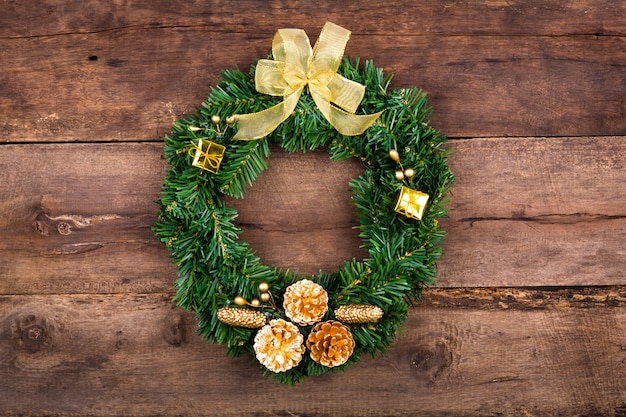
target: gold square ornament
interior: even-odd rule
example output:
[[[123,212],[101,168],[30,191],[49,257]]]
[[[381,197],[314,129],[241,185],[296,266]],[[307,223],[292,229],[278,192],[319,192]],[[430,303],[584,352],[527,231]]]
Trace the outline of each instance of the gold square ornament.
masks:
[[[217,173],[225,151],[225,147],[212,141],[206,140],[198,139],[198,143],[195,147],[196,151],[192,165],[208,171],[212,173]]]
[[[408,187],[402,186],[395,208],[395,211],[404,215],[410,218],[421,220],[429,197],[429,195],[419,191],[414,190]]]

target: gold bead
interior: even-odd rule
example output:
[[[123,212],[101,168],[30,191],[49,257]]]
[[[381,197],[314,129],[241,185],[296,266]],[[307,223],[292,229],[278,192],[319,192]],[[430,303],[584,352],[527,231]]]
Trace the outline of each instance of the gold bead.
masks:
[[[247,303],[246,299],[240,296],[236,296],[234,299],[234,303],[237,305],[242,306],[247,304]]]
[[[189,126],[188,129],[193,132],[196,132],[202,130],[201,128],[194,126]]]
[[[258,307],[260,305],[260,301],[258,299],[255,299],[251,300],[251,305],[254,307]]]
[[[226,123],[229,125],[231,125],[235,123],[235,121],[236,121],[234,116],[228,116],[226,119]]]
[[[262,302],[267,302],[269,301],[271,297],[269,293],[265,292],[265,293],[260,294],[260,298]]]
[[[404,178],[404,173],[401,171],[396,171],[395,176],[397,180],[403,180]]]
[[[269,290],[269,285],[267,282],[263,282],[259,284],[259,291],[262,293],[267,293]]]
[[[211,119],[212,123],[217,124],[221,121],[219,120],[221,120],[219,115],[214,115],[210,117],[212,118]]]
[[[400,162],[400,159],[398,151],[394,149],[393,149],[389,151],[389,154],[390,158],[396,162]]]
[[[411,168],[407,168],[406,170],[405,168],[404,174],[407,178],[411,178],[414,174],[414,170]]]

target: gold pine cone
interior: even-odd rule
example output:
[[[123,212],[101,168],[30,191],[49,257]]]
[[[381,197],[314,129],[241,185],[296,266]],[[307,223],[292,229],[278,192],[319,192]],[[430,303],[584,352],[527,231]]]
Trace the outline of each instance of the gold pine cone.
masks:
[[[310,357],[316,362],[328,367],[334,367],[344,364],[352,354],[355,346],[354,340],[349,328],[337,321],[332,320],[316,324],[307,338],[306,345],[310,352]]]
[[[341,306],[335,310],[335,316],[337,320],[346,323],[361,323],[376,322],[382,318],[384,314],[383,310],[380,307],[372,305],[350,304]]]
[[[289,319],[298,324],[303,326],[315,324],[323,318],[328,309],[328,294],[321,285],[307,279],[303,279],[287,287],[284,294],[283,306],[286,314]]]
[[[262,327],[257,333],[255,337],[253,346],[258,360],[263,365],[273,372],[277,373],[286,371],[298,365],[305,350],[303,337],[296,325],[281,319],[273,319],[269,324]]]
[[[266,323],[266,318],[264,314],[258,311],[241,308],[226,307],[218,309],[217,313],[217,318],[222,322],[228,325],[256,329],[263,327]]]

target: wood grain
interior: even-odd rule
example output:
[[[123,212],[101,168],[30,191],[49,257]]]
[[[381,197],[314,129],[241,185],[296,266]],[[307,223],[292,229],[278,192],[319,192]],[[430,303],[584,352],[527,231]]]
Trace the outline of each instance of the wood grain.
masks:
[[[624,252],[624,243],[626,239],[626,219],[590,219],[580,218],[566,220],[572,223],[543,223],[530,220],[491,220],[463,224],[443,223],[449,233],[443,247],[445,256],[438,264],[439,286],[505,286],[584,285],[591,282],[597,285],[624,284],[624,270],[626,259]]]
[[[626,416],[626,187],[624,180],[626,153],[626,2],[610,0],[522,0],[349,2],[286,0],[106,2],[75,0],[6,0],[0,4],[0,319],[0,416],[157,416],[161,415],[288,416]],[[345,54],[372,60],[395,78],[392,87],[418,86],[426,91],[434,110],[431,123],[450,137],[450,165],[457,177],[443,228],[448,232],[438,270],[438,287],[425,291],[422,304],[411,309],[404,333],[386,354],[289,389],[262,378],[260,368],[248,358],[227,358],[222,346],[209,346],[197,336],[194,316],[171,303],[177,271],[151,231],[166,165],[162,155],[163,139],[175,119],[195,111],[225,68],[244,68],[270,51],[272,35],[280,27],[300,27],[314,40],[327,20],[353,30]],[[365,256],[359,247],[347,182],[362,169],[354,160],[332,165],[323,151],[290,156],[274,150],[269,167],[241,201],[228,201],[238,208],[244,235],[265,262],[310,273],[334,269],[347,258]]]
[[[0,17],[0,37],[12,38],[81,33],[101,32],[125,29],[156,29],[166,27],[205,27],[215,32],[257,33],[271,36],[276,29],[282,27],[305,28],[310,34],[317,34],[325,21],[329,20],[341,25],[351,26],[353,33],[361,35],[376,34],[391,30],[405,36],[424,34],[477,34],[558,36],[567,35],[624,35],[626,31],[617,17],[626,14],[626,7],[623,3],[609,0],[581,0],[574,2],[557,3],[544,0],[510,1],[476,1],[471,3],[437,0],[421,3],[395,1],[387,2],[383,8],[378,0],[365,0],[355,3],[343,3],[340,8],[333,2],[312,2],[300,0],[241,0],[235,5],[228,2],[205,2],[197,0],[179,3],[157,0],[146,3],[128,2],[111,4],[95,3],[88,9],[81,0],[53,1],[44,1],[36,7],[29,7],[27,2],[7,2],[4,13]],[[28,21],[36,21],[38,25],[24,25]]]
[[[12,214],[1,217],[0,227],[6,238],[0,246],[0,259],[1,292],[6,294],[29,292],[116,292],[125,286],[132,291],[162,291],[165,287],[170,288],[175,272],[166,253],[152,233],[151,226],[156,220],[157,205],[153,202],[158,198],[164,175],[164,164],[161,145],[132,143],[122,147],[109,145],[32,145],[2,146],[0,167],[4,175],[0,190],[0,212]]]
[[[450,218],[442,222],[448,234],[444,247],[445,255],[439,264],[440,286],[514,286],[559,285],[622,284],[625,263],[623,243],[626,239],[623,169],[626,143],[621,138],[500,139],[453,140],[450,163],[458,179],[451,195]],[[6,175],[0,186],[0,229],[6,238],[0,241],[0,276],[13,278],[0,281],[2,293],[96,293],[169,291],[176,276],[167,253],[152,234],[151,227],[156,220],[156,203],[165,174],[161,143],[128,143],[123,146],[102,144],[2,145],[0,168]],[[351,257],[363,258],[347,182],[362,171],[357,161],[329,162],[327,153],[319,151],[291,156],[274,148],[268,168],[240,201],[228,201],[239,210],[244,239],[251,243],[264,262],[309,273],[334,269]]]
[[[504,415],[563,416],[580,415],[620,415],[626,405],[625,363],[626,359],[626,314],[623,308],[577,308],[573,310],[457,309],[425,307],[412,308],[403,334],[387,353],[375,359],[367,357],[344,372],[313,379],[290,389],[262,378],[260,369],[246,358],[225,358],[223,347],[208,345],[195,335],[195,322],[189,314],[176,308],[162,295],[99,296],[94,294],[59,296],[0,296],[0,373],[0,415],[124,415],[137,416],[178,414],[239,416],[308,415],[386,416],[391,415]]]
[[[193,112],[207,96],[222,70],[237,67],[247,70],[255,58],[266,56],[271,49],[271,34],[216,32],[204,27],[168,27],[159,29],[128,28],[111,31],[36,37],[0,39],[0,61],[10,63],[0,74],[0,134],[6,142],[113,141],[155,141],[167,134],[176,118]],[[347,56],[375,59],[375,64],[394,76],[394,87],[417,86],[427,92],[434,110],[432,124],[451,137],[534,136],[597,136],[626,134],[626,51],[623,38],[607,36],[546,37],[542,36],[399,36],[390,31],[371,35],[354,35],[348,45]]]
[[[626,211],[626,186],[623,181],[626,164],[626,144],[623,137],[537,138],[497,138],[457,140],[448,143],[453,155],[449,159],[451,170],[457,174],[451,198],[456,210],[451,211],[451,217],[456,220],[471,222],[480,220],[515,219],[534,219],[540,222],[569,222],[577,218],[611,218],[623,216]],[[476,218],[478,212],[484,218]]]

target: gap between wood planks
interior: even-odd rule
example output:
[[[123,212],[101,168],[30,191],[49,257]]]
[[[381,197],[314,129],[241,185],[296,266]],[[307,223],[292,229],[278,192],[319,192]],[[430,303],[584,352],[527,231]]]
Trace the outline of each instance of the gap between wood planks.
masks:
[[[626,215],[609,215],[594,213],[569,213],[567,214],[548,214],[532,216],[495,217],[471,217],[458,219],[459,222],[465,222],[470,223],[470,226],[479,221],[515,221],[532,222],[544,224],[564,224],[608,220],[613,220],[626,218]]]
[[[483,287],[443,288],[429,288],[424,291],[422,299],[422,305],[442,308],[465,308],[491,310],[498,309],[524,310],[539,309],[567,309],[601,307],[626,307],[626,286],[559,287],[501,287],[487,288]]]
[[[597,308],[621,308],[626,307],[626,284],[615,286],[602,286],[568,287],[564,286],[528,287],[475,287],[427,288],[423,290],[421,301],[413,304],[414,308],[424,307],[484,310],[563,310]],[[71,298],[98,297],[129,297],[138,299],[148,297],[174,298],[175,292],[131,293],[78,293],[58,293],[36,294],[30,293],[0,294],[0,300],[14,296],[35,295],[43,297],[67,297]]]
[[[54,33],[0,36],[0,40],[15,40],[39,38],[49,38],[67,36],[76,36],[95,35],[105,33],[128,31],[161,30],[183,29],[192,30],[196,30],[201,29],[208,33],[227,33],[233,35],[247,34],[250,32],[232,30],[224,31],[209,24],[171,25],[161,25],[149,23],[147,24],[140,24],[81,31],[80,30]],[[626,37],[624,34],[618,33],[594,31],[589,31],[571,34],[569,33],[557,34],[541,34],[515,33],[511,34],[493,33],[485,33],[465,34],[449,32],[430,32],[407,34],[401,35],[405,38],[413,38],[431,36],[465,37],[469,36],[501,38],[521,37],[532,38],[548,38],[552,39],[560,37],[607,37],[622,38]],[[394,36],[382,31],[373,33],[369,32],[357,33],[355,34],[361,37],[377,37]],[[273,32],[271,28],[263,35],[271,36]],[[90,60],[96,61],[98,57],[94,55],[95,59],[90,57]]]

